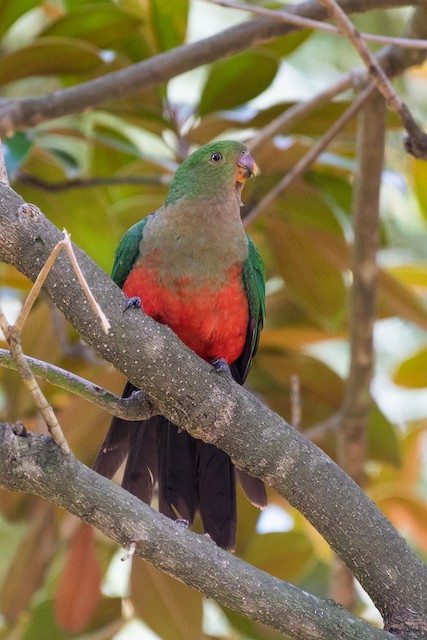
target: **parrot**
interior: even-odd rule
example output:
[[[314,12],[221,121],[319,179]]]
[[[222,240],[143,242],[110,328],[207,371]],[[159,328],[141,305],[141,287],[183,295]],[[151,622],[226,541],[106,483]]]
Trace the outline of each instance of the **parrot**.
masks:
[[[243,385],[251,367],[265,318],[265,271],[258,249],[245,231],[240,213],[242,189],[246,181],[257,172],[255,161],[244,144],[233,140],[219,140],[201,147],[188,156],[177,169],[163,205],[130,228],[118,244],[111,277],[129,298],[126,308],[139,306],[143,312],[158,322],[169,326],[184,344],[220,372],[229,372],[238,384]],[[191,524],[199,512],[205,533],[220,547],[231,551],[235,549],[237,520],[236,503],[236,476],[248,499],[262,510],[267,504],[265,487],[262,481],[235,467],[228,454],[211,444],[194,438],[161,415],[146,420],[132,421],[114,417],[92,468],[110,480],[126,459],[121,486],[149,505],[157,486],[159,511],[174,520]],[[129,381],[123,392],[123,397],[130,396],[138,389]]]

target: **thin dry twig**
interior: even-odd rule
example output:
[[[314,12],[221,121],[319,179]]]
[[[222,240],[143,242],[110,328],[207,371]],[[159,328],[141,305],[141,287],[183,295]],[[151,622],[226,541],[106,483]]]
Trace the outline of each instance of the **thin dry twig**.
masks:
[[[100,319],[104,332],[108,334],[110,327],[110,323],[99,305],[95,299],[85,278],[81,270],[74,253],[68,232],[64,229],[64,239],[59,242],[53,249],[48,259],[42,268],[25,302],[15,323],[15,327],[18,332],[21,332],[26,319],[36,299],[57,256],[62,249],[65,249],[82,288],[95,313]]]
[[[277,197],[298,177],[299,177],[308,170],[336,135],[342,130],[361,108],[371,94],[375,85],[371,83],[356,99],[353,103],[332,126],[324,135],[307,153],[268,193],[244,218],[245,227],[253,222],[265,208],[269,207],[276,197]]]
[[[332,25],[316,20],[293,14],[283,10],[274,10],[254,5],[245,5],[228,0],[207,0],[212,4],[247,12],[276,19],[302,28],[315,29],[338,35],[343,35],[340,30]],[[360,35],[364,40],[382,44],[392,44],[401,47],[416,49],[427,49],[427,40],[421,39],[413,39],[378,35],[361,32]]]
[[[252,152],[258,148],[268,139],[279,133],[283,133],[312,112],[331,101],[335,97],[353,86],[360,89],[367,85],[360,73],[353,71],[344,75],[337,81],[305,102],[296,104],[274,119],[256,133],[248,142],[248,146]]]
[[[291,419],[291,423],[294,428],[298,430],[301,430],[302,410],[301,393],[300,378],[298,374],[292,374],[290,377],[290,387]]]
[[[427,159],[427,136],[417,124],[408,107],[401,99],[394,89],[392,84],[388,77],[380,65],[363,40],[361,34],[354,26],[346,14],[337,3],[336,0],[320,0],[320,3],[325,7],[337,24],[338,28],[349,40],[359,54],[376,86],[385,99],[388,106],[397,113],[402,123],[408,134],[408,138],[405,141],[406,150],[418,158]]]
[[[22,378],[24,384],[30,393],[45,421],[52,438],[64,454],[69,454],[70,450],[67,442],[54,412],[41,390],[25,359],[20,340],[20,332],[16,326],[10,326],[1,308],[0,309],[0,328],[9,346],[11,354],[15,362],[17,370]]]
[[[24,355],[25,360],[33,374],[64,390],[74,394],[100,407],[112,415],[125,419],[132,420],[148,419],[154,415],[154,408],[144,392],[138,391],[126,398],[120,397],[101,387],[75,374],[49,363]],[[9,351],[5,349],[0,349],[0,366],[16,370],[16,365]]]

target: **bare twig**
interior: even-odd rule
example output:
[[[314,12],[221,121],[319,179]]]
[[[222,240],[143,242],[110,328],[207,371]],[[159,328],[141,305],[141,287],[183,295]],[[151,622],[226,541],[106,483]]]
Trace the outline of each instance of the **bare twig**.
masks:
[[[148,419],[155,414],[151,403],[142,391],[136,392],[127,398],[122,398],[99,386],[79,376],[61,368],[37,359],[28,356],[24,356],[28,366],[34,375],[43,379],[58,387],[74,394],[100,407],[112,415],[125,419],[132,420]],[[9,351],[0,348],[0,366],[16,370],[16,365]]]
[[[310,427],[304,431],[304,435],[311,441],[315,443],[320,443],[325,436],[332,434],[336,434],[337,430],[340,426],[342,417],[340,413],[335,413],[326,419]]]
[[[20,339],[20,334],[16,326],[10,326],[1,308],[0,309],[0,328],[3,333],[8,344],[17,369],[22,379],[24,384],[30,393],[36,405],[43,417],[45,421],[52,438],[63,453],[70,454],[70,449],[54,412],[41,390],[25,359],[22,349]]]
[[[15,329],[20,333],[27,317],[34,303],[59,252],[63,249],[65,249],[82,288],[95,313],[100,319],[104,332],[107,334],[110,328],[110,324],[104,313],[94,297],[79,266],[74,253],[68,232],[64,229],[63,231],[64,237],[53,249],[48,259],[42,268],[29,294],[26,299],[15,324]]]
[[[337,134],[343,129],[362,107],[374,89],[374,85],[370,84],[357,98],[353,103],[326,133],[288,173],[268,193],[244,218],[244,222],[246,226],[253,222],[254,219],[259,216],[262,211],[271,205],[275,198],[279,196],[295,179],[307,171]]]
[[[405,146],[408,152],[419,158],[427,159],[427,136],[418,125],[406,104],[403,102],[394,89],[391,82],[382,68],[363,40],[361,35],[335,0],[320,0],[321,4],[328,10],[337,24],[340,31],[346,36],[356,49],[364,63],[373,81],[391,109],[397,113],[401,121],[409,136],[405,142]]]
[[[365,73],[361,74],[353,71],[344,75],[336,82],[310,99],[302,103],[296,104],[270,122],[256,133],[248,142],[248,146],[252,152],[258,148],[268,139],[279,133],[283,133],[288,130],[313,111],[326,104],[338,95],[354,86],[360,89],[366,85],[367,77]]]
[[[269,17],[290,24],[303,28],[314,29],[338,35],[343,35],[339,29],[327,23],[290,13],[284,10],[272,10],[267,8],[254,5],[246,5],[228,0],[208,0],[208,2],[221,6],[251,13],[257,15]],[[360,35],[364,40],[382,44],[391,44],[412,49],[427,49],[427,41],[423,39],[415,39],[386,36],[361,32]]]
[[[296,374],[292,374],[290,378],[290,387],[291,391],[290,395],[291,405],[291,423],[294,428],[300,430],[301,426],[302,411],[301,396],[300,377]]]
[[[331,566],[330,585],[329,595],[331,599],[335,600],[337,602],[343,607],[349,611],[353,611],[357,601],[357,596],[355,588],[355,580],[353,575],[343,561],[334,553]]]

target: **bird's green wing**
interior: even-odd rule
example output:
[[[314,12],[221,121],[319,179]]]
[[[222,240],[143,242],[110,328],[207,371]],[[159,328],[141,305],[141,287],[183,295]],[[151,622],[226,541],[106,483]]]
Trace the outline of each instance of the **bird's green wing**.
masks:
[[[126,279],[130,272],[139,254],[140,244],[142,238],[145,225],[150,216],[148,216],[143,219],[131,227],[123,237],[118,246],[115,255],[114,263],[111,276],[113,280],[118,286],[122,288]]]
[[[243,265],[243,281],[248,301],[249,311],[249,317],[248,328],[245,346],[243,351],[236,363],[241,383],[243,383],[249,372],[252,360],[258,347],[260,333],[264,323],[265,315],[265,272],[263,263],[260,255],[255,245],[248,235],[248,255]]]

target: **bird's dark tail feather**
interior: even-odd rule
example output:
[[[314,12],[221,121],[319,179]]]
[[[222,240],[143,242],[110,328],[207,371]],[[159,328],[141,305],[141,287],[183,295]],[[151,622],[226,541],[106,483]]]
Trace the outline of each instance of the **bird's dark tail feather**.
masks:
[[[128,421],[113,417],[105,440],[101,447],[93,467],[97,472],[111,479],[127,456],[122,486],[146,503],[151,504],[154,486],[158,482],[160,512],[173,519],[182,518],[192,523],[197,512],[200,512],[205,531],[220,546],[226,549],[234,549],[236,534],[236,504],[235,469],[228,455],[214,446],[193,438],[186,431],[181,431],[163,416],[156,416],[144,421]],[[266,495],[263,482],[238,469],[237,475],[244,492],[251,502],[261,508],[266,507]],[[136,388],[128,382],[122,394],[128,398]]]

